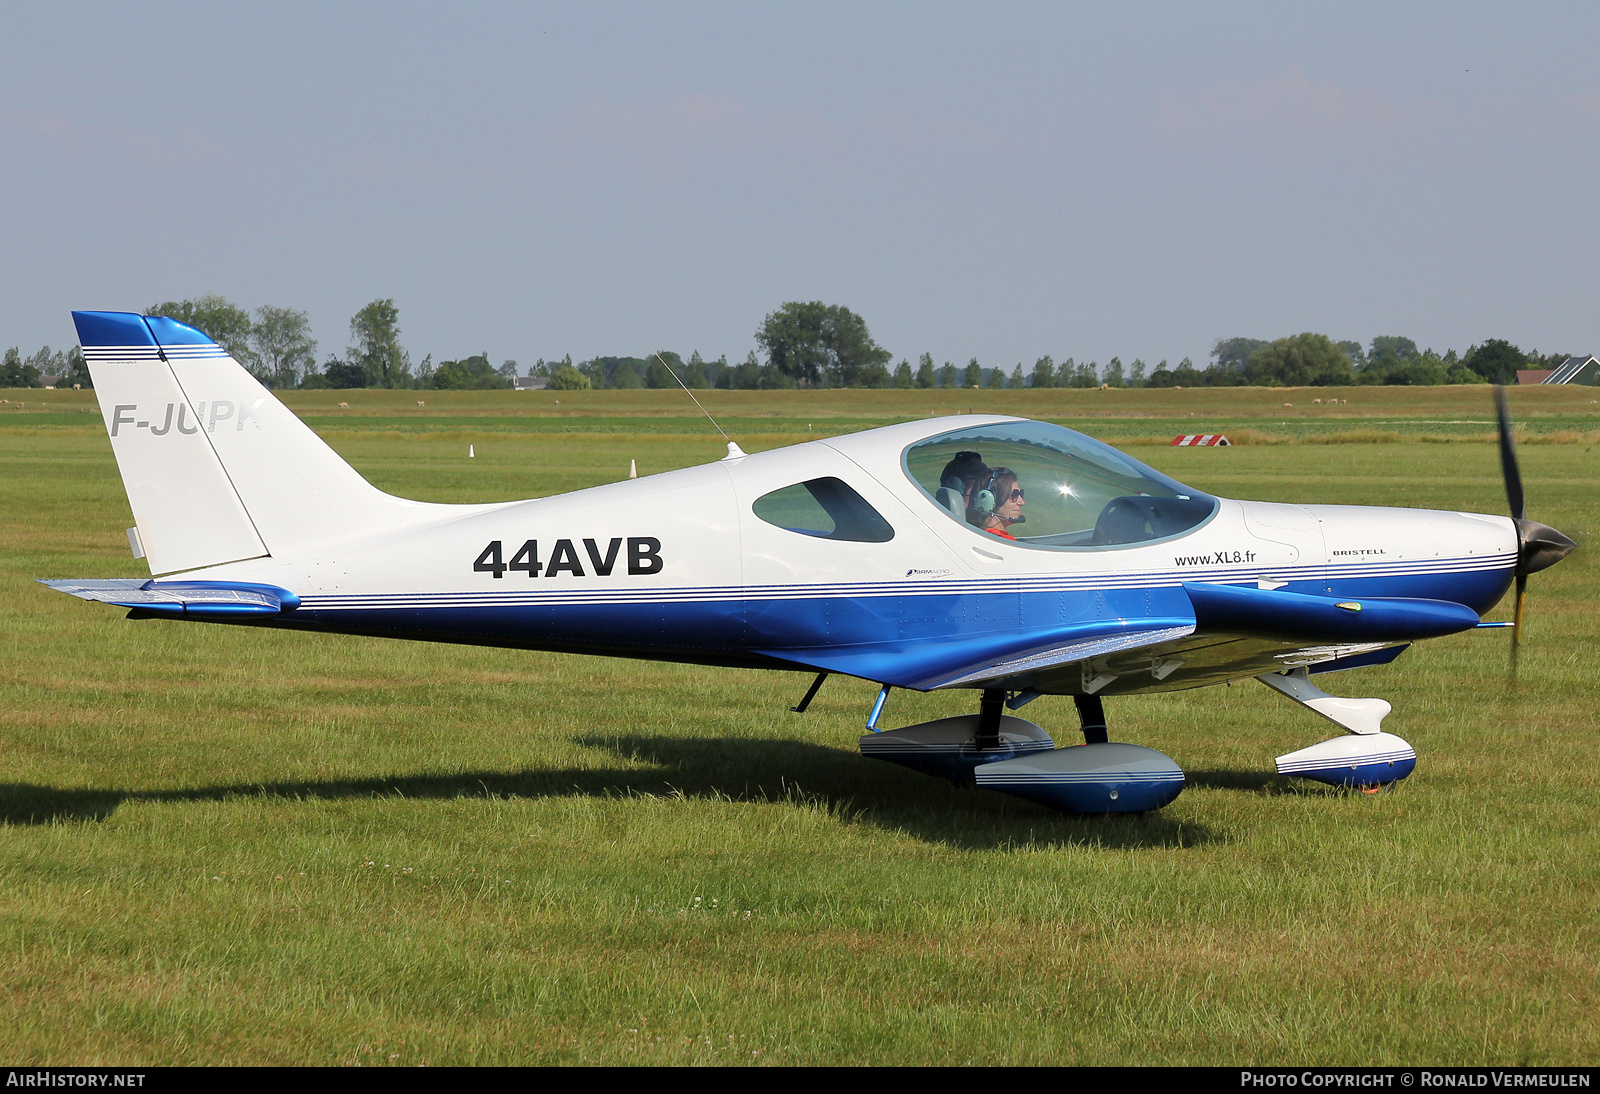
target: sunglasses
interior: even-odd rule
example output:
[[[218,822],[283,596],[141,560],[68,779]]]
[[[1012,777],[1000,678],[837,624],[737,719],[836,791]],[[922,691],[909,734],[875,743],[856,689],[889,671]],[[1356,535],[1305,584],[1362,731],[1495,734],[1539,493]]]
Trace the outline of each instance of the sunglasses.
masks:
[[[1019,488],[1014,488],[1011,492],[1008,499],[1010,501],[1014,501],[1023,500],[1025,495],[1023,489]]]

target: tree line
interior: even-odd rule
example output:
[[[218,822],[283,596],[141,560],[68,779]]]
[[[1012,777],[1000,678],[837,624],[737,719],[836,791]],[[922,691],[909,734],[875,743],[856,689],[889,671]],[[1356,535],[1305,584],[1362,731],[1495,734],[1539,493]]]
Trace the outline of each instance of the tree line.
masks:
[[[743,362],[730,364],[725,355],[708,361],[696,350],[687,360],[669,351],[644,357],[599,356],[580,362],[538,360],[527,375],[544,378],[554,390],[651,388],[796,389],[816,388],[989,389],[1127,387],[1425,385],[1514,382],[1518,369],[1554,368],[1569,355],[1526,353],[1505,340],[1490,339],[1463,353],[1421,350],[1411,338],[1379,335],[1367,346],[1311,332],[1271,340],[1237,337],[1216,340],[1204,368],[1186,357],[1175,366],[1113,357],[1105,364],[1041,356],[1026,373],[1020,361],[1009,371],[971,359],[963,367],[922,352],[914,367],[906,357],[891,367],[893,355],[875,342],[862,318],[846,307],[813,302],[787,302],[766,317],[754,335],[766,359],[751,351]],[[435,363],[430,355],[416,364],[400,341],[399,312],[393,299],[376,299],[350,318],[350,345],[319,362],[306,311],[264,305],[252,313],[217,294],[153,305],[144,314],[169,316],[203,331],[269,388],[505,389],[513,387],[520,366],[512,359],[493,366],[487,351]],[[93,386],[80,350],[53,351],[47,346],[26,359],[11,347],[0,364],[0,387]]]

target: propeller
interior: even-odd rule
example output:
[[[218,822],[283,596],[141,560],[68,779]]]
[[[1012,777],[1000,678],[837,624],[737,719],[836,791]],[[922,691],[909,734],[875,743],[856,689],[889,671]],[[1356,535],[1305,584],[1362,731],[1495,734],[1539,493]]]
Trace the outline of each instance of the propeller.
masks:
[[[1510,671],[1515,678],[1524,611],[1528,576],[1560,562],[1575,546],[1574,541],[1553,528],[1526,518],[1525,499],[1515,451],[1513,428],[1505,389],[1497,385],[1494,390],[1498,421],[1499,450],[1510,513],[1518,532],[1519,548],[1514,573],[1515,585],[1514,618],[1511,641]]]

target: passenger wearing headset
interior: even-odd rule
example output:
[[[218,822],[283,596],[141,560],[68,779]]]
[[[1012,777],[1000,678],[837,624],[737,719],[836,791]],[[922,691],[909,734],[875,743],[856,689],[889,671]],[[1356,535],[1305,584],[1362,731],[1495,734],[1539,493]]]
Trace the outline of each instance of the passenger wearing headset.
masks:
[[[936,493],[936,500],[958,518],[963,518],[969,511],[974,491],[991,477],[991,469],[984,463],[980,454],[974,451],[960,451],[948,462],[940,476],[940,488]]]
[[[1024,492],[1015,473],[1008,468],[1000,467],[992,470],[985,485],[972,493],[967,513],[968,522],[985,531],[1005,539],[1015,541],[1016,537],[1009,532],[1009,526],[1026,522],[1021,510],[1024,504]]]

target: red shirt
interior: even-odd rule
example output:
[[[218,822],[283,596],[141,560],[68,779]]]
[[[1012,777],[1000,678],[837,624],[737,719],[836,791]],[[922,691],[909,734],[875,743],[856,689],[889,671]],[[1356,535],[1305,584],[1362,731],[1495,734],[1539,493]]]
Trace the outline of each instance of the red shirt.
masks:
[[[1010,534],[1009,531],[1003,528],[989,528],[984,531],[1014,542],[1016,541],[1016,537]]]

